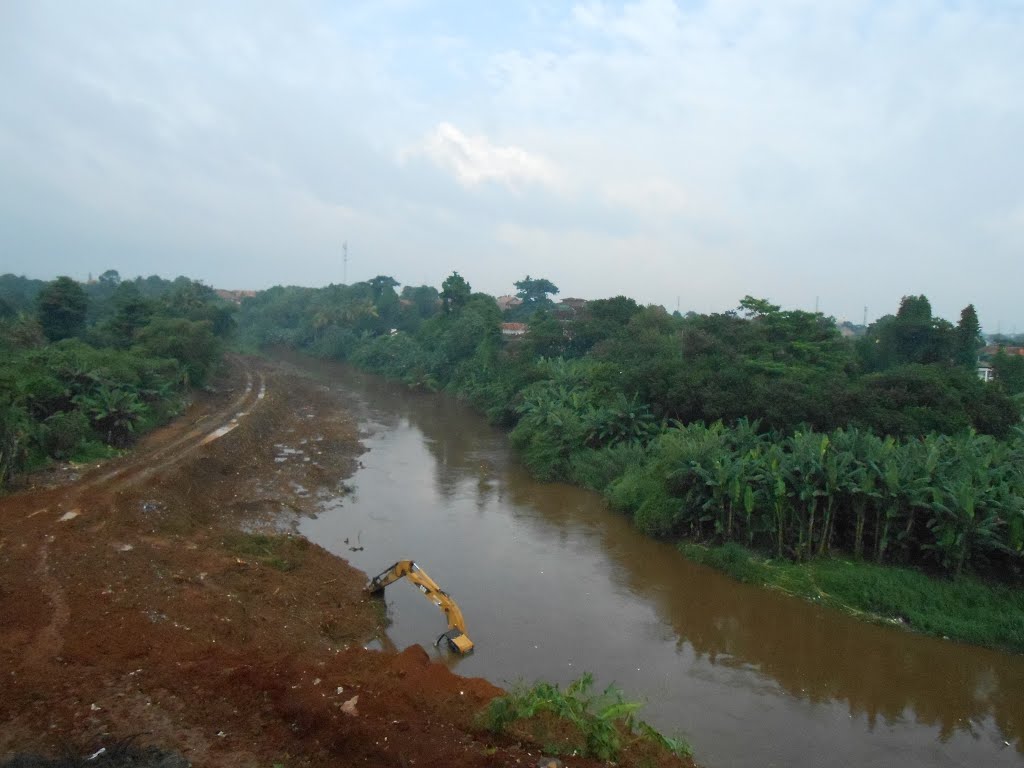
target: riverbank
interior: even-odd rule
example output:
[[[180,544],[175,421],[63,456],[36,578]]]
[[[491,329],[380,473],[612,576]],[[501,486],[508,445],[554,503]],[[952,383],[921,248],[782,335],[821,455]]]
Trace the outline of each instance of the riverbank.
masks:
[[[596,449],[586,443],[577,406],[528,400],[521,408],[526,415],[508,435],[523,463],[539,481],[562,480],[597,492],[648,536],[672,543],[681,533],[699,531],[704,541],[729,529],[739,539],[746,524],[762,544],[776,541],[774,525],[782,526],[787,537],[807,552],[825,552],[829,540],[852,540],[857,530],[871,553],[878,543],[862,520],[877,517],[870,504],[897,507],[909,515],[882,528],[890,561],[909,540],[908,531],[927,532],[915,546],[918,551],[941,548],[925,542],[942,532],[943,549],[962,553],[970,548],[960,543],[980,538],[961,512],[934,526],[926,523],[899,482],[875,477],[884,461],[852,452],[856,446],[873,445],[892,454],[903,449],[924,467],[959,462],[969,454],[996,466],[1015,466],[1019,448],[995,461],[985,450],[1008,451],[1008,447],[973,433],[954,438],[935,436],[898,448],[896,443],[856,430],[825,435],[804,433],[774,442],[745,423],[735,429],[697,424],[667,429],[648,443],[635,439]],[[922,570],[860,563],[842,556],[812,558],[803,564],[767,559],[752,553],[737,558],[740,547],[727,545],[723,550],[685,549],[696,562],[709,564],[749,582],[779,588],[873,623],[896,625],[922,633],[1000,650],[1024,653],[1024,600],[1015,584],[986,581],[966,575],[928,575]],[[455,378],[448,387],[452,394],[492,420],[495,412],[512,409],[516,394],[497,389],[476,397]],[[863,465],[862,486],[828,480],[831,465],[821,457],[845,440],[851,451],[841,457]],[[976,525],[1002,531],[1014,527],[995,514],[992,500]],[[409,382],[384,363],[372,368],[377,373],[415,390]],[[1016,556],[1008,544],[989,553],[1009,568]],[[827,580],[831,588],[823,594],[814,586],[816,580]],[[774,517],[771,498],[778,498],[781,513]],[[911,490],[923,488],[918,479],[906,484]],[[832,492],[834,503],[815,506]],[[930,439],[929,457],[918,455]],[[861,523],[850,511],[859,505]],[[1010,484],[993,482],[1005,491]]]
[[[364,644],[385,628],[380,604],[362,595],[366,575],[290,531],[297,520],[316,513],[320,498],[342,498],[362,448],[356,427],[329,390],[292,371],[262,362],[250,364],[246,377],[217,383],[217,392],[202,394],[184,416],[144,439],[131,455],[105,465],[75,468],[71,484],[42,486],[0,500],[0,666],[5,670],[0,699],[0,765],[17,754],[84,756],[126,741],[176,757],[180,764],[231,766],[436,765],[465,766],[536,764],[543,746],[523,730],[495,737],[476,718],[501,691],[484,680],[458,677],[415,646],[399,654],[363,650]],[[660,754],[655,764],[689,765]],[[593,761],[569,757],[568,765],[598,765]]]
[[[950,579],[932,577],[915,570],[838,558],[824,558],[802,563],[769,559],[735,544],[709,546],[683,542],[678,548],[689,559],[724,572],[739,581],[775,589],[839,610],[863,620],[900,627],[912,631],[1017,653],[1024,653],[1024,593],[1005,585],[988,583],[966,576]]]

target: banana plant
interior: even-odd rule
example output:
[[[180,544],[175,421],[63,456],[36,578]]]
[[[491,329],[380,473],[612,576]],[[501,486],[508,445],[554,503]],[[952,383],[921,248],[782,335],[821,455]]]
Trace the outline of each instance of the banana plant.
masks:
[[[793,496],[796,500],[795,509],[796,540],[795,553],[798,560],[802,559],[807,551],[813,548],[813,538],[817,505],[821,490],[818,475],[820,436],[813,433],[805,433],[797,432],[788,441],[789,455],[787,483],[793,490]]]
[[[869,510],[879,503],[881,495],[879,487],[879,472],[878,468],[882,452],[882,442],[876,435],[851,428],[846,439],[851,453],[850,468],[843,483],[843,487],[854,513],[853,552],[855,558],[860,559],[864,556],[865,531]]]
[[[901,447],[903,458],[902,468],[903,472],[902,489],[906,504],[906,523],[896,537],[906,559],[912,559],[914,547],[920,547],[920,542],[915,539],[914,530],[918,520],[918,512],[932,507],[941,494],[937,474],[940,469],[940,461],[949,440],[943,436],[930,435],[919,442],[910,443]]]
[[[743,494],[743,507],[746,519],[747,537],[747,545],[752,547],[754,543],[755,533],[755,528],[753,522],[753,513],[757,506],[757,502],[753,485],[748,484],[744,487]]]
[[[786,537],[791,523],[792,509],[786,479],[787,472],[786,461],[787,456],[777,442],[769,448],[765,476],[771,508],[776,555],[779,559],[784,556]]]
[[[998,454],[991,439],[970,432],[948,443],[947,459],[942,468],[941,493],[932,506],[932,515],[926,524],[931,533],[931,540],[923,545],[922,549],[933,551],[942,567],[956,575],[960,574],[976,552],[998,549],[1002,544],[1000,533],[1006,524],[1000,514],[1008,494],[999,481],[1002,468],[994,462]]]
[[[122,447],[127,444],[137,421],[146,413],[146,408],[135,392],[102,384],[89,393],[76,396],[74,400],[81,410],[89,417],[94,429],[104,435],[107,443]]]
[[[720,537],[724,535],[728,538],[731,533],[731,516],[729,512],[727,499],[728,493],[727,487],[731,476],[731,461],[728,455],[713,457],[709,467],[700,462],[694,462],[693,469],[701,481],[705,490],[705,499],[701,505],[702,513],[701,522],[714,522],[714,533]]]
[[[852,471],[853,454],[846,450],[842,443],[845,437],[841,429],[833,433],[833,438],[822,458],[822,479],[824,483],[823,494],[825,501],[822,529],[817,555],[820,557],[830,550],[834,528],[834,512],[846,487],[847,480]]]
[[[639,402],[637,394],[628,399],[620,392],[610,405],[602,405],[589,408],[584,420],[586,425],[588,446],[595,447],[610,446],[624,443],[632,445],[644,444],[659,431],[659,427],[648,405]]]
[[[879,462],[875,465],[880,478],[880,485],[882,492],[882,503],[876,507],[875,526],[875,560],[879,563],[883,563],[890,541],[890,534],[893,523],[899,516],[902,488],[902,457],[893,438],[887,437],[883,442],[879,458]]]

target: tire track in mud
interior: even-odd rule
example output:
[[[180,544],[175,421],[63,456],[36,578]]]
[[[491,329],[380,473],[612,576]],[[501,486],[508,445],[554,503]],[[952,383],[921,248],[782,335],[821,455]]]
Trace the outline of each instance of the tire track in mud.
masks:
[[[266,396],[266,382],[263,372],[257,373],[255,387],[251,370],[246,370],[247,384],[242,396],[229,408],[219,412],[216,425],[212,430],[208,427],[193,430],[171,445],[145,457],[142,465],[129,468],[127,474],[122,473],[106,488],[110,492],[116,492],[137,484],[185,459],[196,450],[224,436],[236,428]]]
[[[87,478],[72,487],[60,504],[34,511],[29,517],[48,511],[62,512],[59,522],[71,520],[83,513],[83,508],[77,506],[80,498],[86,494],[100,493],[110,495],[134,486],[184,460],[196,450],[231,432],[265,399],[267,392],[266,377],[262,371],[256,371],[251,363],[232,356],[231,363],[240,369],[245,381],[242,392],[232,402],[212,413],[201,416],[194,426],[181,436],[150,451],[133,456],[128,462],[95,478]]]
[[[69,488],[61,501],[30,513],[27,519],[46,512],[58,513],[57,522],[64,522],[77,518],[88,510],[80,501],[85,494],[101,493],[107,496],[141,482],[158,472],[168,468],[185,459],[198,449],[230,432],[265,399],[268,389],[263,371],[254,373],[253,364],[233,358],[231,363],[241,368],[246,382],[242,393],[226,406],[201,417],[193,428],[174,440],[151,451],[134,456],[126,464],[92,479],[87,479]],[[64,632],[70,620],[70,609],[61,580],[50,564],[50,546],[55,536],[45,534],[38,549],[37,586],[51,606],[50,621],[38,631],[25,657],[27,665],[34,668],[42,668],[61,653],[64,643]]]
[[[29,648],[25,656],[27,666],[41,668],[54,658],[60,656],[64,643],[64,631],[70,619],[70,610],[64,590],[49,564],[49,547],[52,537],[47,537],[40,548],[38,565],[36,571],[38,575],[38,587],[52,607],[51,619],[38,633]]]

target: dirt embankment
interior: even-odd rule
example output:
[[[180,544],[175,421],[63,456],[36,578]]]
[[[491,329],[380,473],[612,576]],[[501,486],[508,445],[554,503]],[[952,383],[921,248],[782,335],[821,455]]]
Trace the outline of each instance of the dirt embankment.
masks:
[[[0,764],[15,753],[86,754],[118,738],[179,753],[196,766],[432,766],[537,765],[539,746],[490,736],[474,728],[474,717],[499,690],[484,680],[458,678],[416,646],[396,655],[362,649],[384,621],[380,605],[362,596],[366,575],[297,536],[262,536],[259,532],[315,511],[318,495],[343,493],[361,449],[356,428],[327,389],[289,369],[237,358],[215,393],[202,395],[178,421],[144,440],[130,456],[49,488],[42,485],[0,499]],[[567,765],[591,765],[572,758]]]

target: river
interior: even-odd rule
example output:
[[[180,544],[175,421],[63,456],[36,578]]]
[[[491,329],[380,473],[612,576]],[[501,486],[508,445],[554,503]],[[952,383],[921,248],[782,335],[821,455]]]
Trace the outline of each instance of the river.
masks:
[[[416,642],[463,675],[484,677],[502,686],[542,679],[563,683],[591,671],[599,689],[612,682],[646,704],[640,716],[666,732],[683,734],[694,747],[696,759],[709,768],[757,766],[1024,766],[1024,658],[864,623],[804,601],[738,583],[683,558],[672,546],[641,536],[622,515],[607,511],[599,495],[567,485],[536,482],[520,465],[504,434],[466,407],[443,395],[419,394],[341,365],[307,362],[301,364],[335,389],[359,422],[367,449],[351,482],[353,494],[323,501],[321,514],[300,524],[301,533],[373,575],[400,559],[413,559],[459,602],[477,651],[460,659],[431,646],[446,626],[442,614],[408,583],[398,582],[385,592],[391,620],[387,640],[401,649]]]

